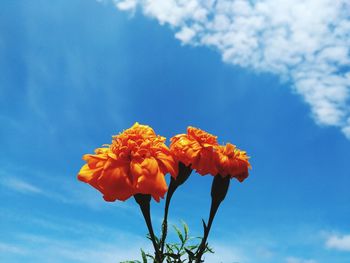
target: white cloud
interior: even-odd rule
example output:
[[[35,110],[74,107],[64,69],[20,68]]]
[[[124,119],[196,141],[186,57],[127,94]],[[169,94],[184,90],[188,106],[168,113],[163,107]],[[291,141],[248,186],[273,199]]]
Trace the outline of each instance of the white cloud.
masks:
[[[14,177],[4,176],[2,175],[0,179],[0,184],[14,191],[26,194],[42,194],[42,190],[36,186],[32,185],[32,184],[25,181],[21,179]]]
[[[329,236],[326,242],[326,247],[332,249],[340,250],[345,251],[350,251],[350,235],[332,235],[330,236]]]
[[[0,242],[0,252],[4,254],[6,253],[13,254],[25,254],[25,249],[19,247],[14,245],[2,242]]]
[[[116,1],[116,3],[115,3],[118,8],[118,9],[123,10],[134,10],[137,4],[137,0],[127,0],[120,2]]]
[[[53,262],[83,262],[87,263],[100,262],[118,262],[130,260],[140,259],[140,248],[143,247],[146,251],[151,250],[149,244],[142,240],[138,236],[128,235],[123,238],[119,238],[101,241],[101,240],[94,241],[89,239],[73,240],[68,240],[52,237],[44,236],[33,234],[23,234],[17,235],[21,245],[16,247],[21,251],[26,251],[27,259],[33,260],[36,262],[43,262],[48,258],[53,259]],[[8,253],[12,251],[3,251]]]
[[[189,43],[195,35],[197,33],[194,30],[188,27],[183,27],[180,31],[175,34],[175,37],[180,40],[184,43]]]
[[[145,15],[157,19],[160,24],[169,24],[176,32],[174,36],[185,44],[198,45],[212,47],[219,51],[224,62],[255,70],[259,72],[269,72],[279,75],[281,79],[290,81],[295,92],[303,97],[306,103],[310,105],[312,114],[318,124],[339,127],[346,136],[350,139],[350,71],[350,2],[346,0],[260,0],[254,1],[242,0],[115,0],[116,7],[122,10],[134,10],[139,6]]]
[[[47,174],[39,171],[32,172],[27,168],[17,168],[15,169],[10,169],[6,171],[0,171],[0,186],[4,187],[14,192],[22,194],[28,194],[42,196],[56,202],[72,205],[82,205],[94,210],[109,209],[111,212],[116,206],[124,212],[138,214],[137,205],[131,202],[114,202],[113,205],[104,201],[101,194],[90,186],[77,180],[75,177],[62,178],[62,175],[55,175],[47,176]],[[10,175],[13,174],[19,174],[26,175],[21,177]],[[22,178],[30,178],[30,180],[24,179]],[[41,182],[36,184],[32,182]]]
[[[147,251],[152,251],[151,243],[144,237],[139,235],[130,233],[114,227],[109,227],[102,224],[94,223],[87,223],[70,219],[44,216],[36,218],[28,215],[24,224],[30,224],[30,232],[12,232],[11,237],[12,243],[8,243],[4,235],[0,237],[0,262],[3,258],[7,262],[9,258],[11,262],[21,262],[24,260],[31,262],[46,262],[49,257],[51,262],[56,263],[64,262],[66,263],[73,262],[119,262],[127,260],[141,259],[140,248],[144,248]],[[23,216],[13,215],[19,217],[10,218],[14,223],[23,221]]]
[[[288,263],[316,263],[318,262],[312,259],[305,259],[293,257],[288,257],[285,262]]]

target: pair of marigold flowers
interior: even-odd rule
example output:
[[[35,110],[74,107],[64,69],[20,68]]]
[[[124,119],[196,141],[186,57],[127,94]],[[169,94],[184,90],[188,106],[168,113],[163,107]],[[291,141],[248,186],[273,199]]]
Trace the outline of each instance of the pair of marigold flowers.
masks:
[[[187,134],[180,134],[171,138],[170,148],[165,145],[165,137],[157,135],[151,127],[135,123],[132,127],[113,137],[112,144],[96,149],[94,154],[86,154],[83,158],[87,163],[81,169],[78,175],[78,179],[91,185],[101,192],[106,201],[125,200],[137,194],[144,194],[151,195],[158,203],[168,190],[165,177],[168,172],[176,180],[180,168],[185,166],[189,169],[195,170],[201,175],[211,174],[217,176],[236,178],[241,182],[248,177],[249,159],[245,152],[238,149],[233,144],[219,145],[217,137],[197,128],[188,127]]]

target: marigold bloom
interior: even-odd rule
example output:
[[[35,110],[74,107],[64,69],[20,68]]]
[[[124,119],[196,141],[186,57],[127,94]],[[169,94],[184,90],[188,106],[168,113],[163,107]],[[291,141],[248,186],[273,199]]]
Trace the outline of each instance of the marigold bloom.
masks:
[[[217,174],[216,161],[217,163],[217,155],[216,150],[218,146],[217,137],[210,134],[200,129],[192,127],[188,127],[187,134],[180,134],[175,136],[171,138],[171,142],[170,149],[173,153],[176,159],[182,162],[187,166],[191,165],[191,168],[196,170],[199,174],[204,175],[209,173],[215,175]]]
[[[105,201],[125,200],[137,193],[146,194],[150,194],[157,201],[164,197],[167,190],[166,182],[164,177],[166,173],[170,173],[173,177],[177,177],[177,165],[168,147],[164,143],[166,138],[157,136],[151,127],[135,123],[132,127],[113,137],[112,144],[105,148],[97,148],[94,155],[84,155],[83,159],[87,162],[81,169],[78,175],[78,179],[91,185],[103,193]]]
[[[218,172],[221,176],[230,176],[231,178],[235,177],[241,182],[248,177],[248,168],[251,168],[250,164],[248,160],[249,158],[245,152],[240,150],[233,144],[228,143],[224,146],[220,145],[218,149],[218,154],[219,156],[217,164]]]

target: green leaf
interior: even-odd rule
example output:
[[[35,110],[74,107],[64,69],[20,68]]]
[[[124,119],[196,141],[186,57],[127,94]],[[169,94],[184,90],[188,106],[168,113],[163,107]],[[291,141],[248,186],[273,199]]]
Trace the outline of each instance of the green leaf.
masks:
[[[173,244],[173,246],[179,253],[180,249],[179,244]]]
[[[187,249],[192,250],[197,249],[199,246],[199,244],[195,245],[190,245],[186,247]]]
[[[141,249],[141,252],[143,263],[147,263],[147,256],[145,252],[144,253],[143,249]]]
[[[166,243],[167,252],[171,253],[175,252],[173,250],[173,245],[167,244]]]
[[[156,235],[155,237],[155,241],[157,244],[158,246],[160,244],[160,240]]]
[[[185,240],[181,232],[178,227],[177,228],[174,224],[173,227],[175,230],[178,236],[182,243],[186,242],[185,241]]]
[[[207,245],[205,250],[204,253],[209,252],[213,254],[214,253],[215,253],[213,249],[214,248],[212,248]]]
[[[182,223],[185,235],[185,240],[188,240],[188,236],[189,230],[188,226],[183,220]]]

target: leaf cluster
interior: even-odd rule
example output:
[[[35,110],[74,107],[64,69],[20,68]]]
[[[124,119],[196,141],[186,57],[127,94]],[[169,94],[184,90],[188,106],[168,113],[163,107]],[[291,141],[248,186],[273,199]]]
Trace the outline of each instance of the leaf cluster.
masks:
[[[202,238],[200,237],[193,237],[189,236],[189,228],[187,224],[183,221],[181,222],[182,226],[181,229],[175,225],[173,225],[173,228],[176,233],[178,238],[178,242],[172,243],[165,243],[165,251],[162,256],[163,256],[163,261],[167,263],[191,263],[195,261],[196,254],[200,245]],[[142,248],[141,253],[142,261],[137,260],[131,261],[125,261],[120,263],[148,263],[152,262],[154,263],[158,263],[155,258],[155,256],[145,252]],[[208,243],[203,253],[214,253],[213,249],[208,246]],[[158,238],[156,238],[156,242],[159,244],[160,242]],[[146,237],[150,239],[149,235]]]

